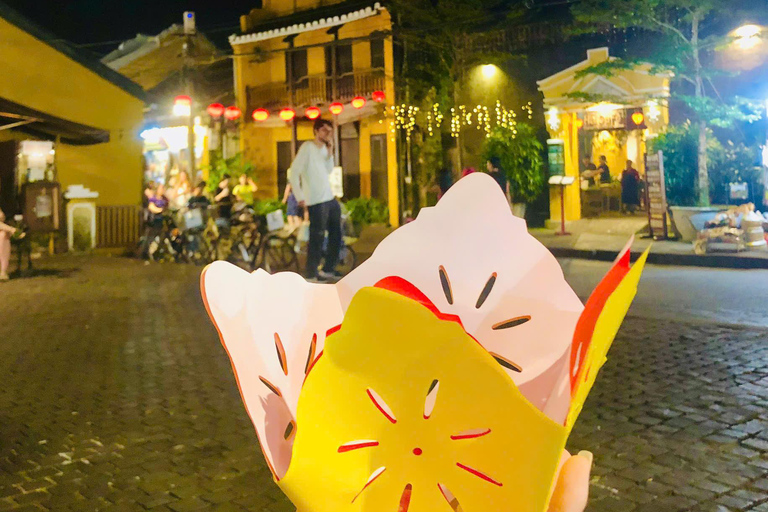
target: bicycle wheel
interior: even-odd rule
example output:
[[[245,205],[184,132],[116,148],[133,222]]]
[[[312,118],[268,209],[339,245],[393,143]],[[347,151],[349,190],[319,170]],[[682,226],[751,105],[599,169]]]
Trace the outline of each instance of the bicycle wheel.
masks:
[[[293,235],[285,238],[276,235],[272,235],[267,237],[261,245],[263,253],[263,261],[260,267],[270,273],[273,273],[292,270],[298,272],[299,268],[297,255],[294,248],[296,244],[296,239]]]
[[[347,275],[356,267],[357,261],[357,256],[354,250],[351,247],[347,246],[343,247],[340,253],[339,262],[337,267],[337,271],[343,275]]]
[[[185,235],[183,251],[183,259],[188,263],[198,265],[203,265],[209,263],[211,260],[211,249],[202,233],[194,233]]]

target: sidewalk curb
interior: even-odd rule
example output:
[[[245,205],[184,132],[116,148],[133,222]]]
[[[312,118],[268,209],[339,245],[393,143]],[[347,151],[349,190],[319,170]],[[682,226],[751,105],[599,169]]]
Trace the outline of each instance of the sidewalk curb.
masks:
[[[768,258],[741,256],[737,256],[726,254],[707,255],[701,256],[693,254],[687,255],[681,254],[655,253],[651,252],[646,260],[649,264],[673,266],[691,266],[711,268],[744,269],[768,269]],[[559,258],[569,258],[613,262],[619,254],[615,251],[599,250],[588,250],[568,248],[548,248],[552,254]],[[632,262],[641,256],[641,252],[631,251]]]

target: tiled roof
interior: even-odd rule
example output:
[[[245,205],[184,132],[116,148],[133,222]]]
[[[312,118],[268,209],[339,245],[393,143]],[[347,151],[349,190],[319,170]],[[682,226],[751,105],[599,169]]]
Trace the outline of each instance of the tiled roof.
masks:
[[[229,40],[232,46],[261,41],[279,37],[283,37],[304,32],[337,26],[350,22],[374,16],[378,14],[383,8],[380,2],[369,1],[365,2],[357,1],[353,2],[347,2],[323,8],[312,9],[298,12],[291,15],[270,20],[256,26],[252,32],[241,35],[232,35]]]

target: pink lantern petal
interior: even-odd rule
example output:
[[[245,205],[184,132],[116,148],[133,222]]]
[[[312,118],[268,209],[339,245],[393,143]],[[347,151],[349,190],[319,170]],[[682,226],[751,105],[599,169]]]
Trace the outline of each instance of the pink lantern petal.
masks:
[[[338,284],[339,294],[344,310],[358,290],[392,276],[400,277],[413,285],[444,314],[458,316],[465,329],[500,360],[511,362],[504,368],[529,400],[544,411],[563,375],[567,377],[571,343],[575,326],[584,307],[565,280],[558,262],[548,250],[528,233],[525,222],[513,216],[505,197],[494,180],[483,173],[474,173],[464,178],[451,188],[436,207],[423,209],[416,220],[396,230],[379,245],[372,257]],[[551,412],[553,418],[565,416],[568,406],[561,404]]]
[[[342,314],[334,286],[309,284],[298,275],[285,273],[272,276],[261,270],[250,274],[228,263],[216,262],[205,270],[202,277],[203,296],[210,315],[219,332],[223,344],[231,360],[243,401],[256,430],[266,458],[276,479],[284,475],[290,463],[298,397],[306,373],[322,350],[327,330],[341,322]]]

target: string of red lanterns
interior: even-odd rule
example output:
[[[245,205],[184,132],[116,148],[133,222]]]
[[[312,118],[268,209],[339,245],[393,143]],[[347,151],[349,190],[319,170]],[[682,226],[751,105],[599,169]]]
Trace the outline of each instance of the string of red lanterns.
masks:
[[[252,117],[255,122],[266,122],[270,117],[270,111],[264,108],[257,108],[252,113]],[[282,121],[289,122],[296,118],[296,111],[289,107],[279,110],[278,116]],[[321,115],[321,111],[319,107],[315,106],[310,106],[304,110],[304,116],[308,119],[313,120],[318,119]],[[358,110],[364,108],[368,101],[364,96],[357,96],[351,100],[352,107]],[[334,115],[340,115],[344,110],[344,104],[340,102],[333,102],[328,106],[328,110]],[[385,91],[374,91],[371,95],[371,99],[378,104],[386,100],[386,96]],[[209,113],[213,116],[211,112],[211,108],[219,104],[209,105]]]

